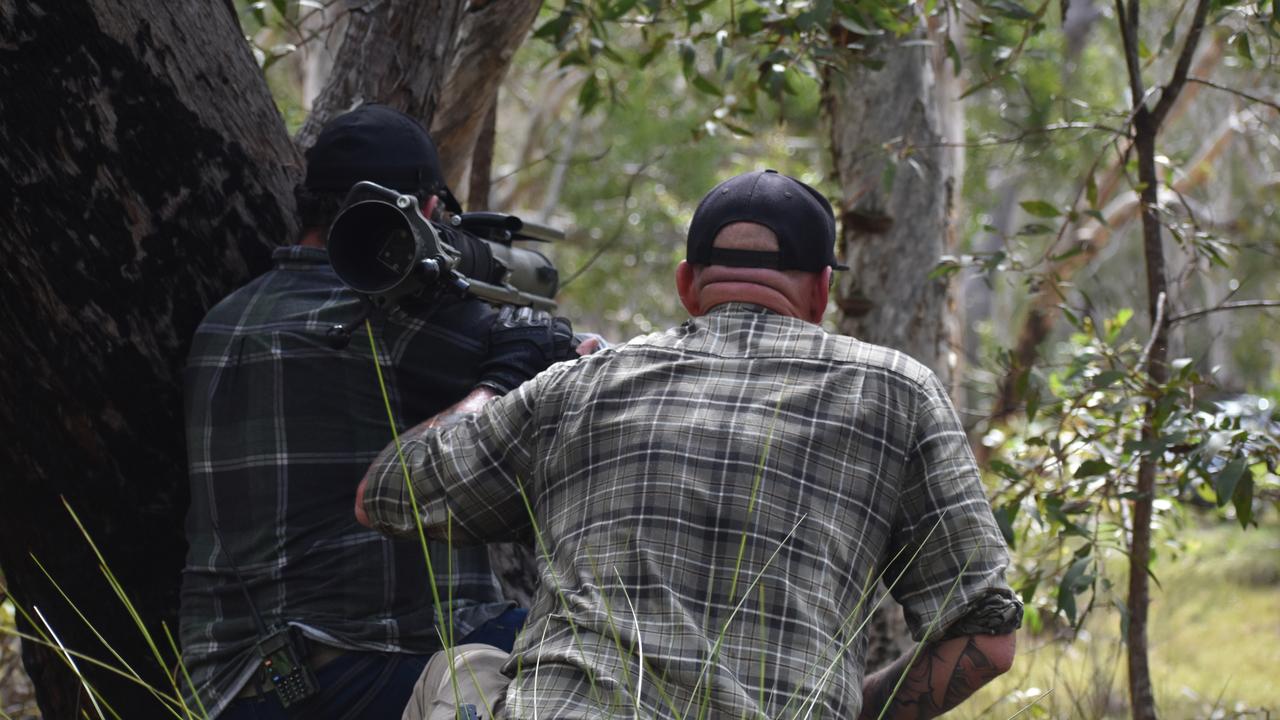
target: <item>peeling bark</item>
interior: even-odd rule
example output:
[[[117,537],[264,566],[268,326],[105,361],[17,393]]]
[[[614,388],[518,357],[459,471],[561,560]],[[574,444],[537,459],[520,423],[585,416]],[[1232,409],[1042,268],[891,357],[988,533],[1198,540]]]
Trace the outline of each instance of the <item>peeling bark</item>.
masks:
[[[102,0],[0,0],[0,86],[5,88],[0,134],[0,245],[6,258],[0,290],[0,318],[8,336],[0,348],[0,465],[6,468],[0,512],[0,565],[15,600],[29,611],[37,606],[68,646],[109,661],[106,651],[30,559],[36,557],[111,644],[157,687],[167,687],[164,672],[100,574],[97,562],[59,500],[62,495],[80,515],[160,645],[168,647],[158,623],[176,627],[178,579],[185,549],[182,524],[187,499],[179,380],[190,336],[207,307],[267,265],[270,247],[293,233],[290,186],[299,164],[279,116],[229,6]],[[45,718],[73,717],[80,702],[78,682],[54,652],[26,642],[23,653]],[[81,662],[87,676],[123,718],[159,716],[148,692]]]

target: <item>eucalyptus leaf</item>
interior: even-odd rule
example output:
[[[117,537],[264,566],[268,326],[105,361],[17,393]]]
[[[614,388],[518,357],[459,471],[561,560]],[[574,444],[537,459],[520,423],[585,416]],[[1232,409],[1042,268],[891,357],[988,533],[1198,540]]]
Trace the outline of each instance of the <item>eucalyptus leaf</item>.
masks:
[[[1214,477],[1214,488],[1217,495],[1217,507],[1222,507],[1232,500],[1239,482],[1247,469],[1247,461],[1243,458],[1237,457],[1232,460],[1218,473]]]
[[[1020,207],[1025,211],[1034,216],[1045,218],[1052,218],[1060,216],[1062,213],[1057,207],[1043,200],[1027,200],[1019,203]]]

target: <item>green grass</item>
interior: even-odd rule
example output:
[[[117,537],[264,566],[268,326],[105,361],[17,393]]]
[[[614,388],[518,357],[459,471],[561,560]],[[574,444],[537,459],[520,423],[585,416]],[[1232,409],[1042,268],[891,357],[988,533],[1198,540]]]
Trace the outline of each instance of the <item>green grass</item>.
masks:
[[[1157,706],[1163,718],[1280,718],[1280,525],[1242,531],[1235,524],[1188,530],[1187,550],[1179,557],[1163,561],[1155,570],[1161,587],[1154,586],[1149,629],[1150,659]],[[1017,717],[1098,719],[1129,718],[1121,615],[1113,606],[1095,609],[1077,640],[1057,636],[1049,629],[1036,636],[1025,629],[1019,635],[1019,653],[1012,671],[982,690],[950,715],[956,718],[1009,717],[1041,695],[1045,696]],[[1113,558],[1113,577],[1120,578],[1119,558]]]

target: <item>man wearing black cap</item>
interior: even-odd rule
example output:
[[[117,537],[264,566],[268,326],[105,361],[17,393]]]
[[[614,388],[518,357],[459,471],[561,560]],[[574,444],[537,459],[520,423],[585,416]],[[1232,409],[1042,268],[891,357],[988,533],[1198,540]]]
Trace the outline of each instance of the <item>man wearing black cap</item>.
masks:
[[[369,323],[386,387],[385,402],[369,339],[362,327],[342,349],[332,348],[328,331],[337,323],[358,323],[365,305],[357,294],[343,286],[329,265],[324,247],[327,230],[351,185],[366,179],[419,197],[424,215],[434,216],[440,203],[459,209],[443,183],[435,146],[417,121],[385,105],[365,105],[328,123],[307,155],[307,176],[296,192],[303,235],[297,244],[274,251],[275,268],[229,296],[208,313],[194,337],[186,373],[186,420],[191,501],[186,527],[190,546],[182,585],[181,636],[184,662],[200,706],[211,718],[278,717],[355,718],[398,717],[427,659],[447,638],[452,644],[479,632],[488,643],[521,617],[502,598],[484,549],[431,545],[429,574],[421,542],[389,539],[356,524],[350,514],[351,496],[367,464],[392,437],[387,402],[400,430],[455,405],[506,392],[570,351],[571,329],[561,320],[536,326],[475,300],[441,299],[373,313]],[[266,639],[288,628],[320,690],[287,712],[261,671],[260,649]]]
[[[696,210],[688,236],[688,258],[676,271],[677,290],[692,319],[677,328],[550,368],[465,422],[446,429],[417,429],[403,440],[426,532],[485,543],[533,528],[541,535],[541,589],[506,671],[513,677],[498,717],[879,717],[933,718],[1009,667],[1022,607],[1003,579],[1008,557],[959,422],[943,387],[927,368],[899,353],[821,330],[835,257],[832,207],[818,192],[793,178],[765,171],[736,176],[712,190]],[[923,648],[883,673],[864,678],[866,601],[879,581],[887,585]],[[357,507],[371,525],[389,533],[407,533],[416,526],[394,450],[387,449],[367,472]],[[512,520],[529,507],[523,525]]]

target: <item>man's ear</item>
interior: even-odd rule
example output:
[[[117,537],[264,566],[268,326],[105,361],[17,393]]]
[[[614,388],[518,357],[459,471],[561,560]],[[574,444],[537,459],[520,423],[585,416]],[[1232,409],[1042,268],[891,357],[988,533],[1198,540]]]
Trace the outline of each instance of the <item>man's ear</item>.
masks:
[[[686,261],[681,261],[677,267],[675,275],[677,290],[682,303],[691,316],[696,317],[703,314],[700,304],[699,297],[696,287],[696,269]]]
[[[807,320],[815,324],[820,324],[828,305],[833,271],[831,267],[827,267],[822,271],[816,274],[810,285],[809,312]]]

